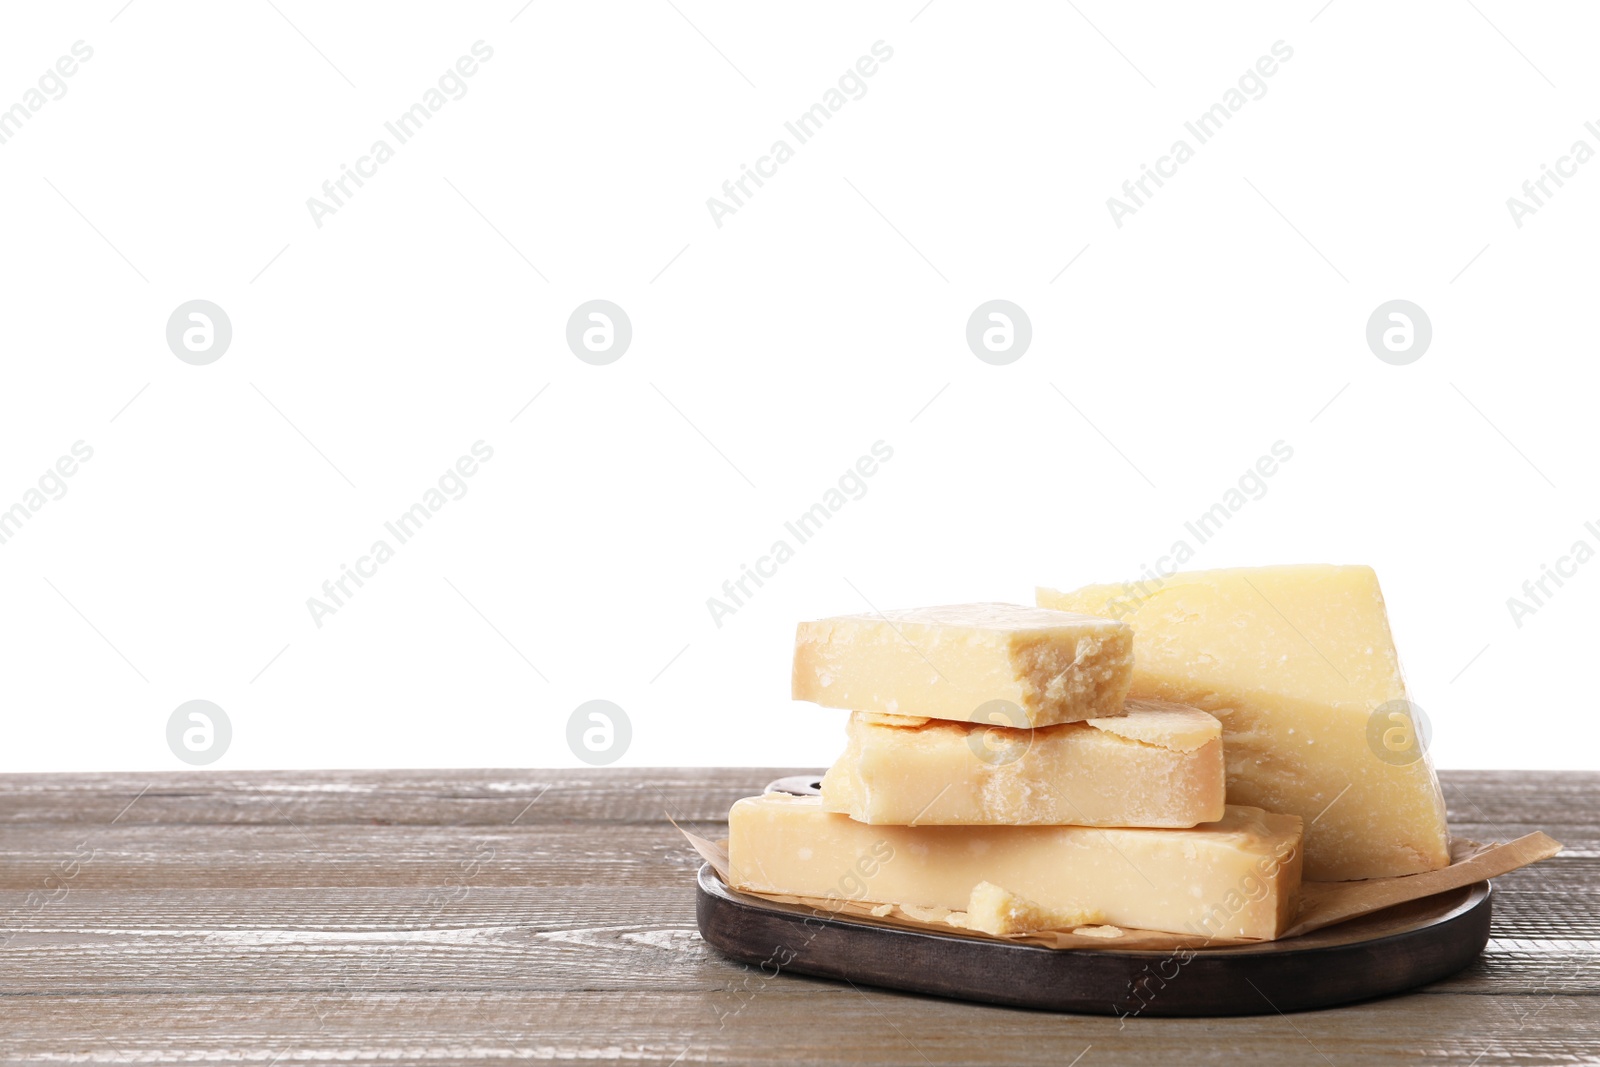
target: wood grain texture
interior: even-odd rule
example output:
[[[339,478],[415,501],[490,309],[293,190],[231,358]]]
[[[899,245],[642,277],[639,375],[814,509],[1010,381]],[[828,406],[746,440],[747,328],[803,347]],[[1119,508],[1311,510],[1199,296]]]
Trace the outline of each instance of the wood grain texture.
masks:
[[[1543,828],[1568,846],[1560,857],[1498,880],[1492,938],[1484,955],[1465,971],[1415,993],[1322,1012],[1234,1019],[1113,1019],[1026,1012],[865,989],[729,963],[701,943],[694,923],[694,856],[664,817],[713,835],[731,803],[791,769],[225,773],[0,776],[0,1063],[441,1063],[595,1059],[651,1063],[1072,1064],[1162,1063],[1213,1064],[1431,1062],[1532,1065],[1600,1062],[1600,773],[1453,772],[1443,775],[1454,832],[1488,841]]]

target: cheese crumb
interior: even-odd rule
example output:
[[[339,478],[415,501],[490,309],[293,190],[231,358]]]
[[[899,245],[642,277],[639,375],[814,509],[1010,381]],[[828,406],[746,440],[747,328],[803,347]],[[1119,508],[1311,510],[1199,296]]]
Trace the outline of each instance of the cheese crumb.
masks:
[[[1077,928],[1072,931],[1075,935],[1108,939],[1122,937],[1124,932],[1121,928],[1111,925],[1098,925],[1094,926],[1085,926]]]
[[[1061,929],[1100,922],[1104,917],[1086,910],[1052,911],[985,880],[974,887],[966,914],[968,928],[999,936],[1026,933],[1038,930]]]

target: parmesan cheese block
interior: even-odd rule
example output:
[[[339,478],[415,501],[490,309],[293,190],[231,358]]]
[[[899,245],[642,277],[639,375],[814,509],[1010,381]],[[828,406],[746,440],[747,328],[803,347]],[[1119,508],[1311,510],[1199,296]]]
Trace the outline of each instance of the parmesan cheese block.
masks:
[[[997,703],[1009,709],[1013,727],[1035,727],[1120,714],[1132,671],[1132,631],[1123,623],[1076,614],[1008,604],[971,604],[845,616],[801,623],[797,630],[792,683],[793,697],[835,708],[973,722],[984,708]]]
[[[1369,567],[1313,565],[1182,573],[1136,585],[1088,587],[1068,594],[1040,588],[1036,598],[1045,607],[1116,614],[1133,625],[1138,643],[1132,692],[1139,697],[1181,702],[1210,711],[1222,721],[1228,780],[1227,801],[1301,816],[1305,823],[1305,875],[1311,880],[1346,880],[1413,874],[1449,865],[1445,807],[1429,756],[1410,738],[1415,727],[1377,578]]]
[[[905,909],[967,909],[980,882],[1001,886],[1041,916],[1088,917],[1119,926],[1211,937],[1274,938],[1293,920],[1301,874],[1300,819],[1245,807],[1229,807],[1220,821],[1189,829],[1097,829],[1081,827],[957,826],[870,826],[824,809],[820,797],[771,793],[735,802],[729,814],[729,879],[734,888],[763,893],[897,905]]]
[[[1225,802],[1225,763],[1220,721],[1203,711],[1154,701],[1128,701],[1125,715],[1027,730],[857,712],[847,724],[848,748],[822,779],[823,807],[870,824],[931,825],[979,824],[1186,827],[1223,818]]]

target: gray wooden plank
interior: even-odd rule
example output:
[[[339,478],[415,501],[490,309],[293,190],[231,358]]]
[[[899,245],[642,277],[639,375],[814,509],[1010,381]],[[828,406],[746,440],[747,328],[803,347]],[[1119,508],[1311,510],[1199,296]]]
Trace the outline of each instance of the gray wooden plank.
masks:
[[[734,800],[758,792],[768,782],[796,771],[781,769],[712,770],[643,768],[622,770],[321,771],[315,773],[190,771],[155,774],[0,775],[0,826],[33,822],[103,824],[116,817],[120,823],[190,824],[423,825],[504,825],[521,814],[520,822],[584,822],[659,821],[664,812],[681,821],[723,819]]]
[[[1394,1062],[1520,1065],[1591,1062],[1600,1037],[1600,1015],[1592,998],[1411,995],[1321,1012],[1212,1020],[1146,1019],[1054,1015],[949,1002],[788,977],[757,979],[720,990],[643,996],[605,991],[336,993],[322,998],[268,994],[219,995],[199,988],[179,995],[75,996],[0,1000],[0,1062],[98,1062],[281,1063],[382,1060],[412,1064],[597,1059],[674,1063],[1026,1064],[1062,1067],[1088,1048],[1082,1067],[1120,1063],[1244,1064],[1325,1063],[1338,1067]]]

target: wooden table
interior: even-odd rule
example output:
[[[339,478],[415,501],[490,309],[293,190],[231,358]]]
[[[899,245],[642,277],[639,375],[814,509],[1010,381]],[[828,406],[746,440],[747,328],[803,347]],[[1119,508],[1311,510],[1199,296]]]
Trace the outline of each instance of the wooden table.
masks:
[[[1600,773],[1451,772],[1443,777],[1455,831],[1489,841],[1543,828],[1568,846],[1563,856],[1498,880],[1493,938],[1485,955],[1464,973],[1412,994],[1324,1012],[1213,1020],[1113,1019],[1015,1011],[898,994],[786,975],[775,978],[720,958],[699,940],[693,915],[695,857],[662,814],[713,836],[731,801],[792,770],[499,771],[0,776],[0,1063],[326,1063],[624,1059],[643,1063],[1082,1064],[1365,1064],[1393,1060],[1490,1065],[1600,1063]]]

